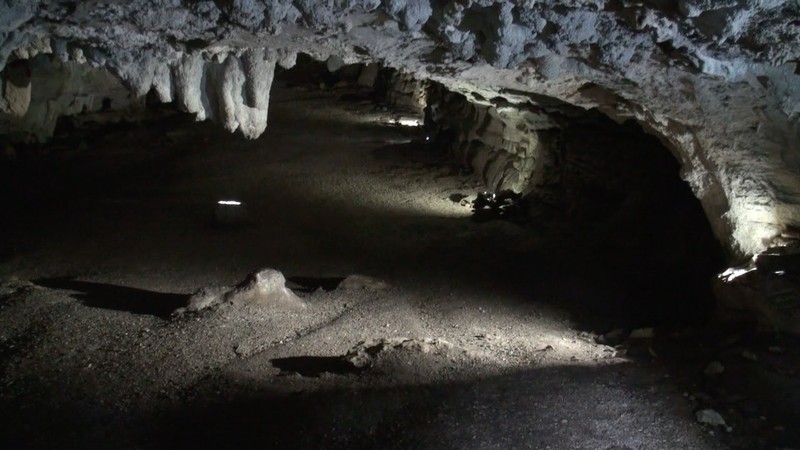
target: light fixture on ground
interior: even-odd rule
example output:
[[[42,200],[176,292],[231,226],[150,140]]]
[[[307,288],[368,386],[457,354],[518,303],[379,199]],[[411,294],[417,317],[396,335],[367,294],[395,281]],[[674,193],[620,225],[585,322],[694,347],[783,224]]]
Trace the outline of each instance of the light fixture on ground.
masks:
[[[247,210],[243,202],[237,200],[226,199],[222,200],[218,200],[215,206],[213,217],[214,225],[219,226],[235,226],[245,224],[248,220]]]
[[[397,125],[408,127],[418,127],[422,125],[419,119],[410,117],[401,117],[392,120],[391,123]]]

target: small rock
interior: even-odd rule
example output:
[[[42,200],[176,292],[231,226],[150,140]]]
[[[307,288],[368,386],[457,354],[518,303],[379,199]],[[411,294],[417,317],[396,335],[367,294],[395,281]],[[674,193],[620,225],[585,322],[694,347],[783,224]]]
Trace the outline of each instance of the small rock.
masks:
[[[615,329],[597,337],[596,340],[597,343],[603,345],[615,346],[620,344],[627,338],[628,334],[627,330],[621,329]]]
[[[337,287],[337,289],[348,290],[360,290],[381,291],[389,288],[388,284],[380,280],[363,275],[356,274],[346,277]]]
[[[695,415],[698,422],[714,426],[726,426],[725,420],[719,413],[712,409],[704,409],[696,412]]]
[[[346,64],[345,63],[344,60],[340,57],[336,55],[331,55],[326,61],[326,67],[328,71],[332,73],[337,71]]]
[[[754,361],[754,362],[758,360],[757,356],[752,352],[748,350],[744,350],[741,354],[742,357],[750,361]]]
[[[772,346],[768,347],[768,349],[769,352],[775,354],[781,354],[785,352],[786,351],[782,348],[777,346]]]
[[[722,373],[725,371],[725,367],[718,361],[713,361],[708,364],[704,370],[704,374],[709,377],[713,377]]]
[[[631,339],[652,339],[655,335],[653,327],[649,328],[644,328],[636,329],[632,331],[629,337]]]
[[[343,358],[357,368],[369,368],[381,363],[392,364],[392,356],[402,353],[417,355],[439,355],[452,356],[458,351],[453,345],[446,341],[437,339],[386,338],[377,340],[364,341],[360,342],[347,353]]]
[[[457,203],[461,202],[468,197],[467,195],[460,193],[453,193],[455,194],[451,194],[448,198],[451,202]]]
[[[234,353],[238,356],[244,356],[248,355],[251,349],[250,348],[247,344],[241,343],[234,347]]]

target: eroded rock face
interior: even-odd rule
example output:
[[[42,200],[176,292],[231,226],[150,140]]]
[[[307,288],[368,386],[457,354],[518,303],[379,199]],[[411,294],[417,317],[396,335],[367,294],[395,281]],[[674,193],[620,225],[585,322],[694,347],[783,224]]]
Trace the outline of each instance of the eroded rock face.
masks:
[[[3,99],[5,100],[9,113],[17,117],[21,117],[27,112],[31,99],[31,74],[29,65],[27,60],[17,60],[7,66],[4,71],[3,90]]]
[[[127,88],[121,84],[120,80],[107,71],[76,62],[63,62],[51,59],[49,55],[40,54],[35,57],[16,61],[7,66],[5,71],[6,81],[4,96],[7,102],[9,114],[0,114],[0,133],[21,141],[44,141],[53,135],[59,117],[103,111],[106,119],[112,120],[114,115],[121,116],[142,105],[143,101],[133,98]]]
[[[428,138],[435,140],[434,144],[452,146],[456,157],[463,167],[473,169],[482,179],[490,190],[498,192],[506,190],[527,194],[541,186],[547,174],[552,172],[554,151],[559,126],[544,109],[526,107],[490,106],[467,101],[463,95],[431,89],[428,100],[430,115],[436,116],[438,125]]]
[[[616,119],[634,118],[672,149],[683,165],[683,176],[700,198],[716,234],[738,253],[759,253],[788,226],[800,224],[800,83],[796,67],[800,56],[800,6],[795,2],[761,0],[748,2],[699,0],[662,1],[594,0],[478,0],[456,1],[406,0],[351,0],[345,1],[267,0],[133,0],[126,2],[78,2],[10,0],[0,7],[0,68],[12,59],[25,59],[38,52],[51,52],[62,60],[80,61],[110,69],[139,97],[154,90],[163,101],[174,100],[201,119],[213,119],[248,136],[258,136],[267,124],[268,89],[275,63],[291,67],[295,53],[304,51],[321,60],[335,54],[346,63],[377,60],[422,78],[432,79],[480,104],[494,104],[500,99],[508,105],[537,103],[532,94],[547,95],[584,108],[595,107]],[[0,99],[0,110],[11,113],[13,105]]]

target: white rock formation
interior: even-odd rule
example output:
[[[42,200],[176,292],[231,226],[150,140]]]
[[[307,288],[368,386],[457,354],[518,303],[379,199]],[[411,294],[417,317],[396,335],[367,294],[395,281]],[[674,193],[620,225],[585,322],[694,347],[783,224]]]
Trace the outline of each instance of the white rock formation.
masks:
[[[403,69],[420,78],[431,78],[484,104],[499,96],[512,104],[537,102],[530,94],[547,95],[584,108],[596,107],[615,119],[634,118],[671,148],[683,166],[683,176],[702,202],[715,232],[732,250],[744,254],[758,253],[786,228],[800,225],[800,83],[797,65],[800,58],[800,4],[786,0],[521,0],[355,0],[333,1],[293,0],[131,0],[124,2],[66,2],[51,0],[8,0],[0,5],[0,66],[48,50],[63,60],[78,60],[110,69],[139,97],[153,89],[163,101],[175,98],[184,109],[255,138],[266,127],[268,87],[276,60],[291,66],[292,55],[302,50],[323,61],[334,54],[347,63],[372,60]],[[4,95],[0,100],[0,111],[19,113]]]
[[[290,290],[285,285],[285,277],[280,271],[272,269],[264,269],[251,274],[243,281],[233,288],[219,287],[212,287],[202,288],[190,297],[187,306],[176,311],[177,315],[189,312],[196,312],[226,304],[235,307],[251,306],[264,307],[273,310],[299,311],[306,308],[306,304]]]

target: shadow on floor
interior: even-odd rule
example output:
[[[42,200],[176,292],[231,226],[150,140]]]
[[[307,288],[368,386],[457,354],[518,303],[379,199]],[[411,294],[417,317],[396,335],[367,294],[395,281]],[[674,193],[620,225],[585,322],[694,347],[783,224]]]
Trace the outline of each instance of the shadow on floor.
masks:
[[[535,368],[463,380],[428,383],[412,380],[393,386],[371,385],[369,372],[363,382],[328,388],[309,385],[274,383],[259,377],[240,377],[234,374],[202,379],[186,390],[192,394],[157,409],[143,408],[121,415],[115,404],[98,393],[96,397],[76,396],[65,386],[44,384],[38,379],[26,379],[26,392],[38,393],[18,400],[26,402],[23,409],[11,398],[0,398],[0,412],[7,420],[0,422],[0,449],[101,448],[137,448],[148,449],[209,448],[262,449],[266,448],[329,449],[375,448],[385,449],[542,448],[632,448],[665,449],[685,448],[712,450],[726,448],[725,443],[740,443],[733,448],[795,448],[800,437],[792,427],[751,437],[739,435],[737,425],[732,433],[720,433],[717,440],[696,423],[691,407],[670,379],[659,370],[630,363],[593,366],[573,365]],[[725,407],[725,419],[734,419]]]
[[[334,291],[345,278],[343,277],[311,277],[295,276],[287,278],[287,287],[293,290],[303,292],[313,292],[319,289],[323,289],[325,291]]]
[[[298,374],[305,377],[318,377],[324,373],[337,374],[343,375],[348,374],[357,374],[362,371],[350,362],[340,357],[323,357],[302,356],[298,357],[277,358],[270,360],[273,366],[281,370],[281,374]]]
[[[34,284],[48,288],[75,291],[72,297],[82,302],[85,306],[97,308],[130,312],[134,314],[151,315],[167,319],[176,309],[186,305],[189,296],[181,294],[163,293],[135,288],[76,280],[68,277],[58,277],[33,280]]]
[[[162,433],[154,438],[165,448],[190,448],[198,445],[246,449],[275,448],[325,448],[336,449],[365,448],[398,449],[527,448],[588,448],[584,442],[592,442],[592,448],[623,448],[620,444],[636,439],[646,448],[716,448],[698,427],[692,427],[691,412],[680,397],[673,396],[656,408],[649,406],[656,398],[663,399],[670,388],[658,375],[623,366],[544,368],[467,381],[420,384],[415,380],[406,380],[411,384],[391,387],[368,387],[364,385],[288,393],[274,385],[258,388],[244,382],[244,394],[232,398],[218,396],[205,389],[218,390],[218,385],[197,386],[198,400],[178,407],[159,421]],[[232,386],[241,382],[234,377],[215,380],[222,386]],[[568,416],[572,425],[566,426],[560,420]],[[612,430],[605,425],[611,420],[615,421]],[[658,384],[653,395],[650,382]],[[624,413],[633,407],[637,414]],[[647,387],[636,387],[644,381]]]

